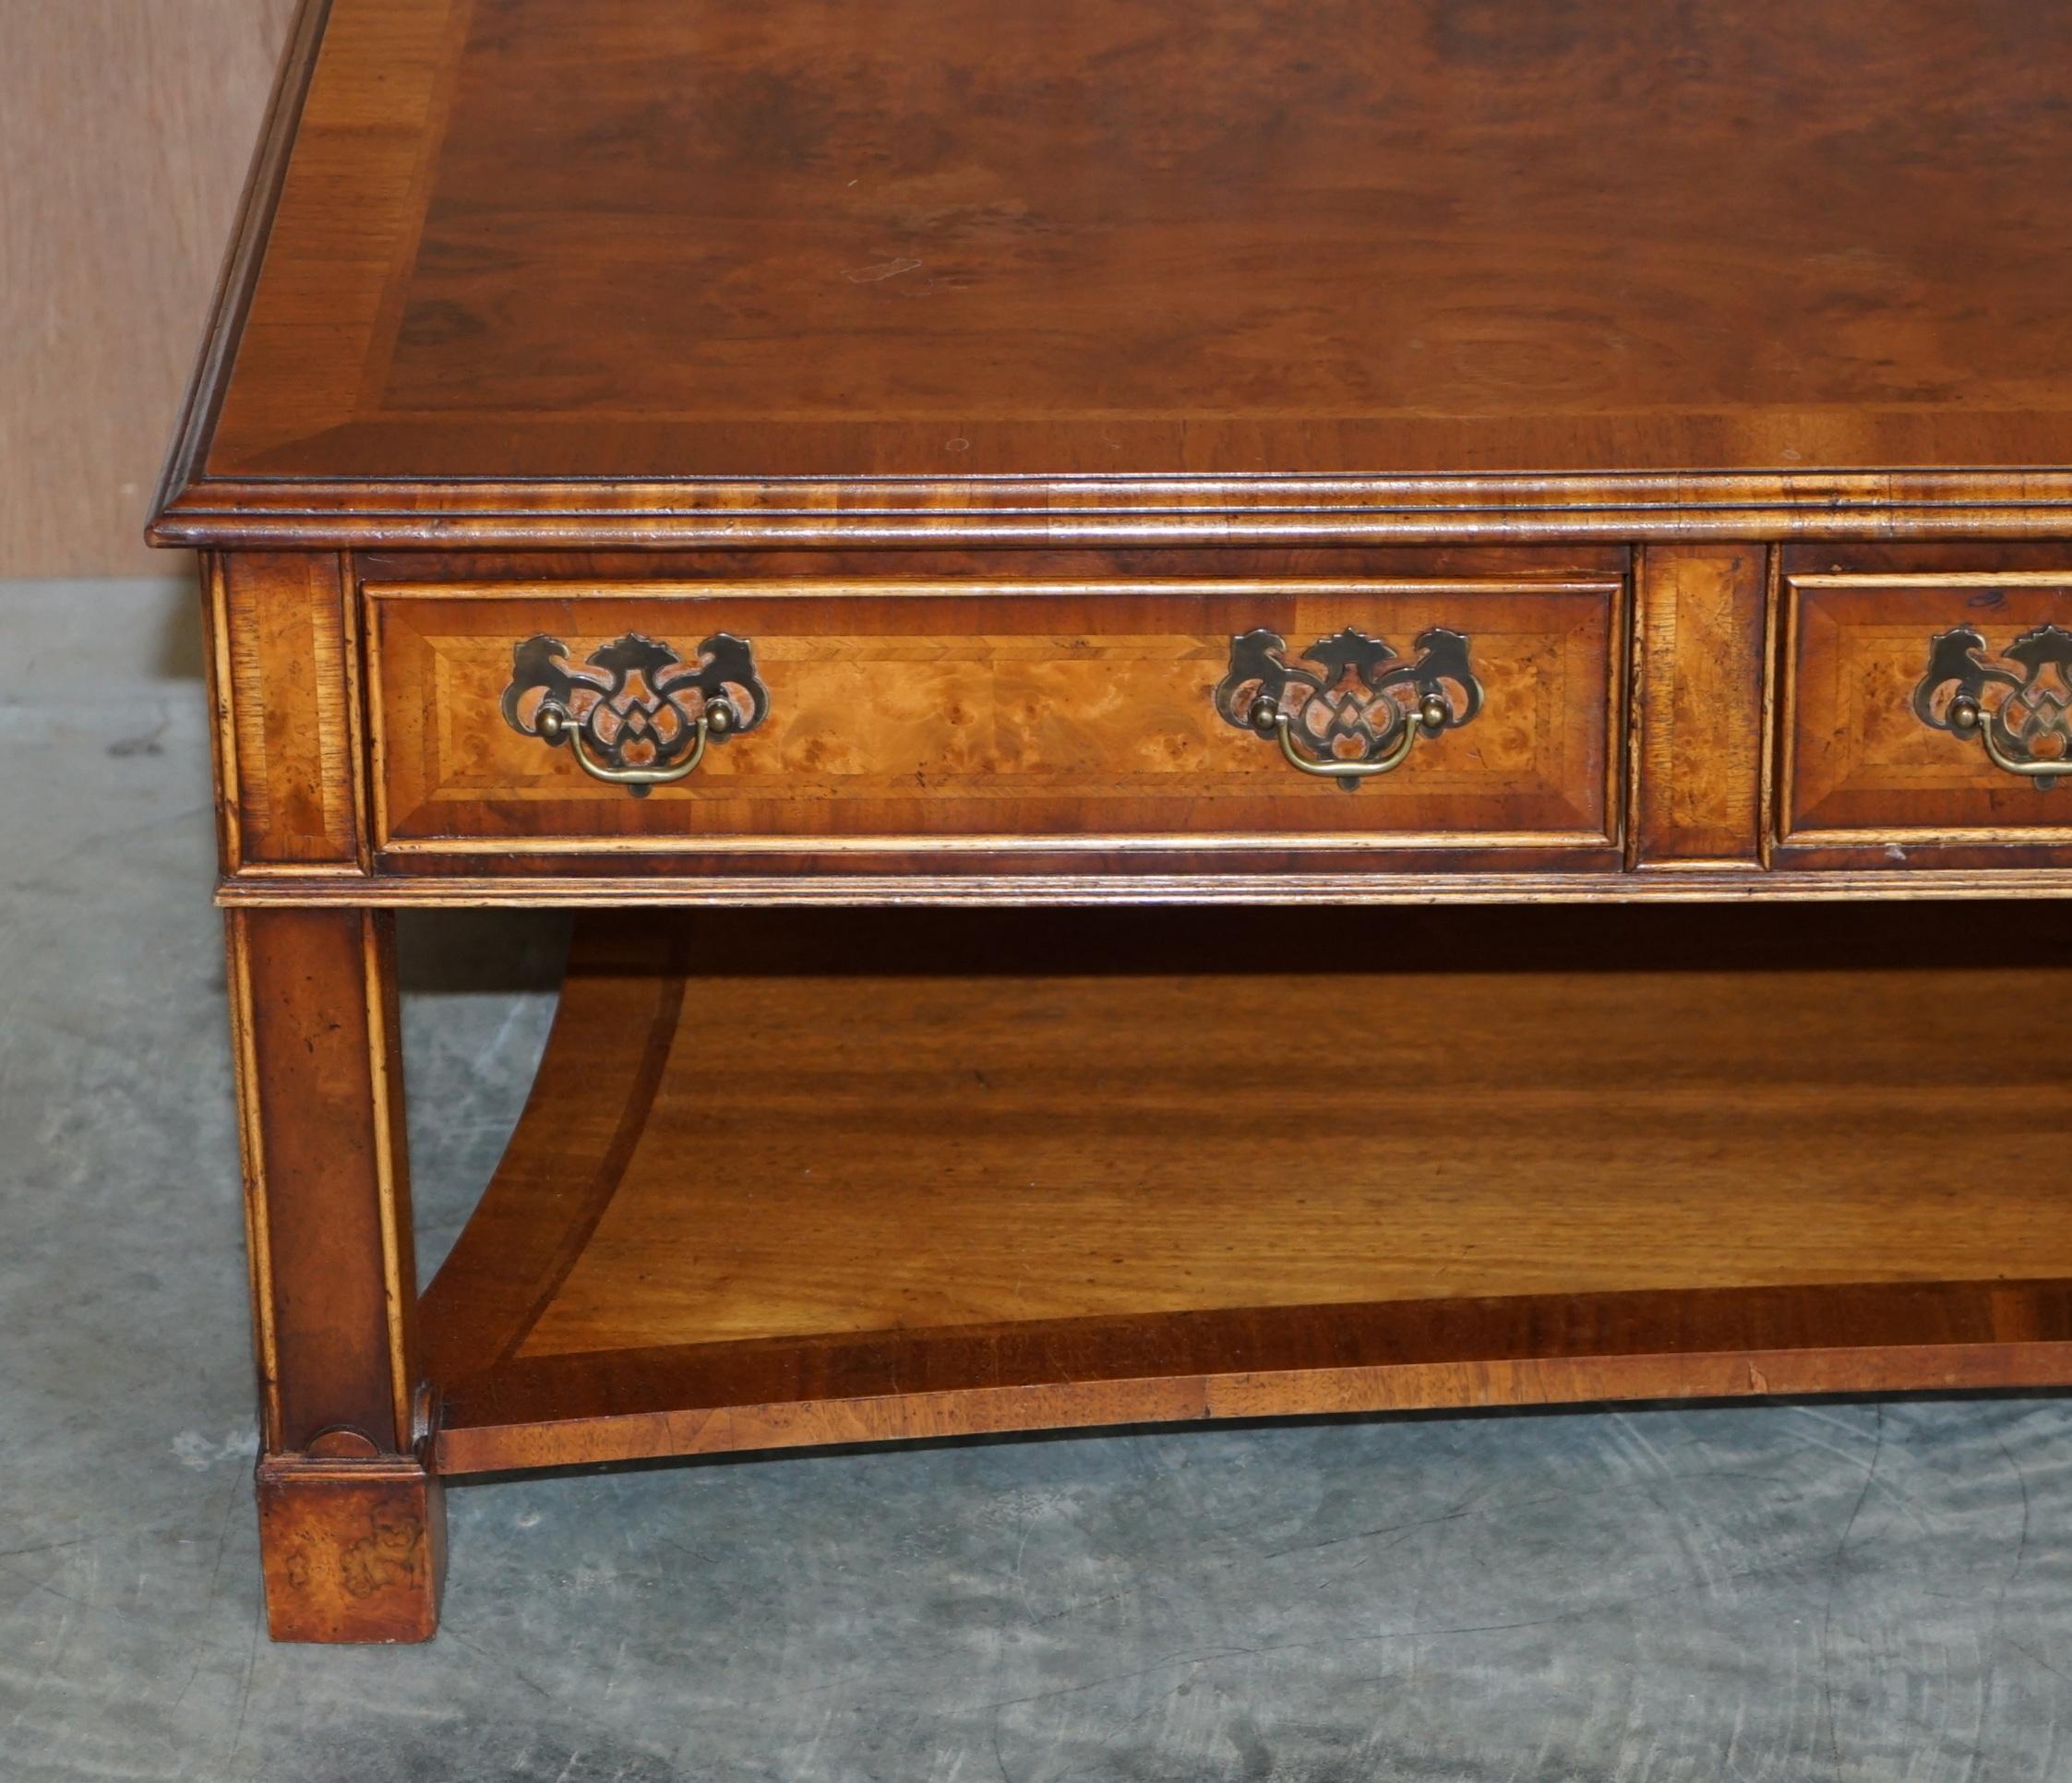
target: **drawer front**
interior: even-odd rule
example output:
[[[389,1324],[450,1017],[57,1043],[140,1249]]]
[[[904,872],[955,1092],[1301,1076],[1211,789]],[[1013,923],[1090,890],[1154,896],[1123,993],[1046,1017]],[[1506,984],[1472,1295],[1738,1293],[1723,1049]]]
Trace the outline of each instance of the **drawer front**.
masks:
[[[511,844],[608,852],[1027,849],[1605,846],[1614,833],[1621,582],[1119,583],[1053,588],[972,582],[367,586],[377,843],[388,856]],[[697,747],[688,729],[721,686],[734,727]],[[591,772],[681,770],[695,754],[696,768],[640,792]],[[1271,681],[1289,733],[1253,727],[1252,701]]]
[[[1791,578],[1780,809],[1782,840],[1795,844],[2065,844],[2072,839],[2072,786],[2054,792],[2055,760],[2072,774],[2072,569],[2062,573],[2014,572],[1941,576],[1808,575]]]

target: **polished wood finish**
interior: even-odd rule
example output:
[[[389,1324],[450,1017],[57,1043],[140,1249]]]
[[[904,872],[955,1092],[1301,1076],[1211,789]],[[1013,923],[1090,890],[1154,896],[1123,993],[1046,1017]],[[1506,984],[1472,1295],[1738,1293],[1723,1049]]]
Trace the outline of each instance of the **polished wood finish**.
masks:
[[[389,919],[374,912],[236,911],[228,917],[231,994],[260,1383],[262,1516],[270,1620],[281,1638],[423,1639],[436,1620],[437,1486],[418,1458],[416,1306]],[[352,1589],[369,1553],[378,1550],[383,1571],[376,1587]]]
[[[1978,628],[1995,651],[2034,626],[2072,624],[2072,552],[2062,568],[1965,572],[1793,574],[1787,579],[1788,670],[1782,692],[1785,750],[1779,786],[1783,841],[1807,846],[1826,844],[1898,851],[1979,841],[2022,847],[2033,859],[2072,862],[2072,808],[2029,782],[1995,768],[1979,746],[1924,724],[1913,710],[1912,696],[1928,664],[1930,641],[1960,626]]]
[[[1010,1431],[1311,1414],[1441,1411],[1592,1402],[2064,1387],[2072,1377],[2072,1282],[2026,1281],[1558,1296],[1246,1310],[1019,1326],[1004,1331],[891,1333],[816,1345],[789,1342],[541,1359],[471,1380],[435,1439],[437,1465],[457,1474]]]
[[[805,1],[749,10],[700,0],[329,0],[325,35],[294,60],[307,101],[273,133],[256,240],[242,260],[161,512],[160,538],[210,544],[663,542],[743,537],[1363,536],[1588,533],[1599,537],[2066,531],[2072,372],[2058,320],[2071,268],[2055,225],[2071,128],[2055,100],[2072,27],[2050,9],[1938,0],[1597,8],[1554,0],[1288,4],[1077,1],[1024,19],[926,0],[860,9]]]
[[[358,866],[362,857],[364,781],[358,767],[361,729],[358,651],[353,616],[340,559],[333,554],[242,554],[207,561],[204,576],[212,610],[210,677],[217,714],[216,749],[220,784],[234,795],[222,801],[223,854],[229,869],[260,876]]]
[[[1498,1403],[1502,1386],[1387,1373],[1390,1361],[1558,1367],[1601,1396],[1634,1376],[1673,1394],[1688,1350],[1696,1392],[1764,1391],[1765,1368],[1722,1387],[1721,1334],[1798,1356],[1792,1379],[1828,1389],[1970,1379],[1947,1334],[1993,1304],[1964,1285],[2022,1283],[2008,1306],[2044,1319],[2025,1380],[2071,1380],[2072,1250],[2053,1135],[2026,1119],[2056,1068],[1997,1046],[2007,1007],[2055,995],[2072,950],[2048,939],[2015,965],[1984,940],[1917,963],[1910,924],[1843,913],[1631,915],[1578,911],[1527,932],[1495,912],[1313,919],[1293,961],[1275,916],[854,918],[839,931],[797,915],[596,923],[580,945],[538,1087],[484,1205],[425,1298],[427,1367],[440,1392],[439,1465],[463,1468],[1012,1426],[1015,1402],[1039,1422],[1339,1407],[1305,1370],[1368,1370],[1368,1404]],[[1235,1401],[1199,1393],[1201,1376],[1284,1376]],[[1858,1318],[1916,1359],[1899,1368],[1846,1334]],[[1974,1168],[1951,1134],[1991,1131],[1991,1168]]]
[[[1728,868],[1755,864],[1763,839],[1761,808],[1766,784],[1765,646],[1770,615],[1769,583],[1774,554],[1757,547],[1653,544],[1640,554],[1635,571],[1632,863],[1639,867]]]
[[[1984,844],[1938,851],[1951,858],[1924,865],[1918,855],[1866,868],[1862,850],[1779,849],[1794,868],[1690,874],[1434,868],[1378,872],[1368,867],[1337,871],[1029,873],[831,872],[816,877],[736,874],[689,880],[665,870],[641,876],[569,874],[565,856],[504,856],[497,875],[297,880],[292,886],[262,880],[227,883],[217,895],[226,908],[542,908],[960,906],[1190,904],[1272,906],[1477,904],[1830,903],[1874,899],[1945,904],[1985,898],[2040,901],[2064,898],[2068,886],[2063,869],[2010,866],[2005,846]]]
[[[646,851],[787,854],[816,846],[928,855],[1032,845],[1047,853],[1312,847],[1608,849],[1616,835],[1623,584],[1247,582],[926,582],[369,586],[378,844],[385,864],[410,854],[485,854],[485,844],[575,847],[597,856]],[[544,632],[568,644],[573,661],[626,631],[665,640],[689,658],[701,639],[722,630],[749,640],[770,696],[769,717],[751,733],[710,748],[695,775],[640,799],[589,778],[569,754],[510,728],[498,711],[518,641]],[[1264,627],[1299,651],[1348,626],[1390,641],[1406,661],[1427,627],[1465,632],[1488,703],[1471,725],[1421,744],[1399,770],[1347,794],[1337,782],[1299,775],[1273,744],[1226,722],[1212,703],[1236,634]]]
[[[283,1639],[418,1639],[437,1618],[440,1479],[455,1472],[1096,1422],[1654,1396],[2072,1384],[2072,1274],[2047,1053],[2008,1044],[2014,1013],[2063,1000],[2071,954],[2036,902],[2072,892],[2072,796],[2010,780],[1911,710],[1932,634],[1975,618],[1995,644],[2072,604],[2072,360],[2064,329],[2067,16],[2001,0],[1584,6],[1566,0],[1072,0],[1026,15],[953,1],[305,0],[150,533],[202,548],[264,1416],[260,1483],[270,1619]],[[498,903],[581,908],[584,942],[528,1110],[495,1184],[420,1308],[410,1253],[388,911]],[[519,642],[545,632],[581,653],[636,629],[688,651],[720,628],[752,639],[772,705],[678,787],[608,793],[497,710]],[[1296,649],[1349,624],[1408,650],[1428,625],[1468,634],[1488,704],[1354,794],[1305,777],[1210,708],[1235,633],[1268,626]]]
[[[436,1632],[445,1562],[445,1516],[441,1484],[414,1461],[374,1460],[310,1461],[265,1459],[258,1466],[258,1492],[269,1633],[276,1641],[342,1644],[400,1644],[429,1640]]]

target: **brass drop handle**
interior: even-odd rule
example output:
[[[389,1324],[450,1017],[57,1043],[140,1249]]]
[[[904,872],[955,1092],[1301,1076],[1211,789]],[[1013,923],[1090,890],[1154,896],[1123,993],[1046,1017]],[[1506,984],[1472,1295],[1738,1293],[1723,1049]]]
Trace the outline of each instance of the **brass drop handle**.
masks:
[[[1997,738],[1995,726],[1976,698],[1960,694],[1950,700],[1944,714],[1949,728],[1959,736],[1978,735],[1990,760],[2002,771],[2036,780],[2039,790],[2050,791],[2059,779],[2072,774],[2072,757],[2023,760],[2009,754]]]
[[[771,702],[748,640],[720,631],[702,640],[689,662],[672,646],[632,632],[605,643],[578,662],[563,641],[541,633],[514,646],[512,678],[500,698],[503,719],[513,730],[554,747],[568,747],[583,774],[642,798],[655,786],[682,782],[699,769],[709,744],[754,731],[767,716]]]
[[[727,736],[737,725],[737,717],[730,702],[721,696],[708,700],[695,725],[693,745],[682,760],[665,768],[611,767],[595,760],[584,743],[581,726],[566,709],[551,700],[543,700],[535,712],[534,727],[538,736],[551,745],[567,744],[582,771],[594,779],[643,791],[651,786],[673,784],[688,778],[701,765],[709,738]]]
[[[1465,634],[1432,626],[1415,637],[1416,658],[1407,661],[1384,640],[1347,628],[1294,655],[1281,634],[1261,628],[1234,637],[1228,669],[1210,695],[1216,712],[1229,725],[1276,740],[1285,760],[1306,776],[1335,780],[1347,792],[1404,765],[1419,742],[1473,723],[1482,709],[1485,693],[1471,666],[1471,641]]]
[[[1382,754],[1371,760],[1353,761],[1313,760],[1298,751],[1290,736],[1291,717],[1272,696],[1262,694],[1252,700],[1249,716],[1253,728],[1264,736],[1276,736],[1286,760],[1303,773],[1347,782],[1388,773],[1406,761],[1419,736],[1437,736],[1443,728],[1449,714],[1445,700],[1434,692],[1420,698],[1414,722],[1405,724],[1399,738]]]
[[[2051,791],[2061,778],[2072,777],[2072,631],[2054,625],[2037,626],[1995,651],[1979,628],[1961,626],[1930,639],[1927,667],[1911,698],[1912,711],[1922,724],[1963,737],[1978,736],[1991,763],[2003,772],[2033,781],[2039,791]],[[2000,688],[1993,708],[1984,703],[1988,688]]]

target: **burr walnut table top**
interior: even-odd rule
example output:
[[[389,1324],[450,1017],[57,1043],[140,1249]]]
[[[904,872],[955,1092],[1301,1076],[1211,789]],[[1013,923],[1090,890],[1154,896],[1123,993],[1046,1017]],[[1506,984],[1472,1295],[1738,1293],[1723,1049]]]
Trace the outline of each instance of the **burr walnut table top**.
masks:
[[[2062,216],[2072,176],[2072,12],[2006,0],[1785,0],[1605,7],[1545,0],[1082,0],[1022,9],[970,1],[317,0],[307,7],[156,534],[169,543],[334,544],[447,542],[661,542],[799,532],[838,509],[852,534],[904,523],[980,532],[1031,510],[1122,535],[1206,510],[1403,535],[1563,528],[1612,538],[1834,528],[2063,533],[2072,493],[2072,243]]]

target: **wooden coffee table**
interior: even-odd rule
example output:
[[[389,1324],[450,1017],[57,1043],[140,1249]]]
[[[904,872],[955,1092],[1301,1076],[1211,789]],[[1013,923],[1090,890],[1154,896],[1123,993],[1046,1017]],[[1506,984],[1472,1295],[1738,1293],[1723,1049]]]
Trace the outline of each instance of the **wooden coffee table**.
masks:
[[[441,1480],[501,1469],[975,1431],[1292,1412],[2072,1382],[2072,1233],[2060,1113],[2072,939],[2040,900],[2071,890],[2072,373],[2068,11],[1911,0],[1579,6],[1551,0],[1106,0],[1016,10],[943,0],[316,0],[303,13],[150,536],[205,553],[222,856],[264,1423],[258,1485],[271,1627],[284,1640],[423,1639],[437,1622]],[[389,925],[397,909],[502,904],[581,911],[559,1023],[509,1151],[449,1263],[421,1294],[413,1266]]]

